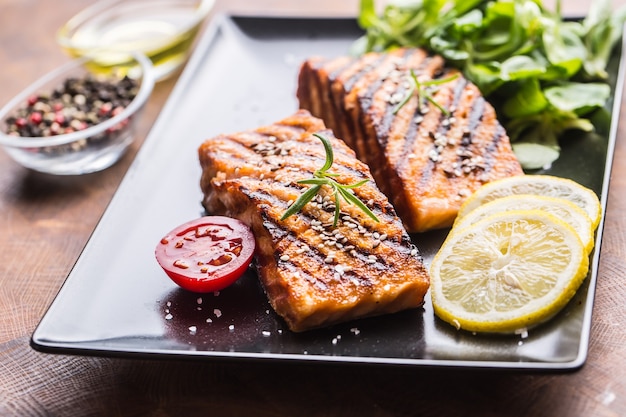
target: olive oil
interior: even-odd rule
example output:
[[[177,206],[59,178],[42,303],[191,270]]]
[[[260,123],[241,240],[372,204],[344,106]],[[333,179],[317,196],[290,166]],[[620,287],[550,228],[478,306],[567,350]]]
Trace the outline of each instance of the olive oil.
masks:
[[[213,1],[154,1],[137,0],[129,2],[119,1],[109,2],[104,5],[99,3],[77,15],[59,31],[59,41],[65,50],[72,56],[90,55],[96,57],[91,68],[97,72],[106,72],[111,68],[127,65],[129,52],[141,52],[151,59],[155,69],[155,76],[157,80],[165,78],[177,69],[186,59],[201,24],[211,8]]]

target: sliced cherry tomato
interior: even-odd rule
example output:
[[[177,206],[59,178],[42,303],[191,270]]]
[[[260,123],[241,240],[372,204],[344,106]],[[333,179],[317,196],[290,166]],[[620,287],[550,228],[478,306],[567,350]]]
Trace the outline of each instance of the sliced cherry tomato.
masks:
[[[171,279],[182,288],[195,292],[211,292],[220,290],[234,283],[245,271],[251,262],[255,249],[255,241],[253,233],[248,226],[236,219],[219,216],[206,216],[186,223],[179,226],[163,237],[156,247],[155,254],[157,261]]]

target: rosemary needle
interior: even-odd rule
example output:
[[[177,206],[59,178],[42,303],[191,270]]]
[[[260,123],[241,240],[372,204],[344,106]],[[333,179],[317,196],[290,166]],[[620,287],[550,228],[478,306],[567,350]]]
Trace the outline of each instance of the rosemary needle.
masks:
[[[418,107],[421,111],[421,98],[423,97],[437,107],[443,114],[447,116],[449,115],[449,111],[439,104],[434,98],[428,88],[434,86],[450,82],[456,79],[459,75],[458,73],[444,79],[434,79],[421,82],[418,79],[413,69],[410,69],[410,74],[412,81],[411,87],[408,89],[407,93],[404,97],[396,106],[393,110],[394,115],[410,100],[414,92],[417,90]]]
[[[326,158],[324,165],[319,169],[315,171],[312,178],[296,181],[300,184],[313,185],[300,195],[300,196],[284,213],[280,219],[283,220],[298,212],[310,201],[318,194],[323,186],[329,186],[332,190],[335,202],[335,209],[334,214],[333,227],[336,227],[340,214],[340,209],[341,199],[350,204],[354,204],[373,220],[379,222],[377,216],[357,197],[350,191],[367,183],[370,180],[366,179],[348,185],[339,183],[334,179],[339,174],[328,172],[334,161],[334,153],[329,139],[323,135],[315,132],[313,135],[321,140],[325,150]]]

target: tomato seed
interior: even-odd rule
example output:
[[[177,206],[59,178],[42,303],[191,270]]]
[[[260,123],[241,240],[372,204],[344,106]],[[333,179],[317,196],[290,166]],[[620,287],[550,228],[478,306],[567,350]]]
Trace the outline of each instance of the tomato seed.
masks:
[[[184,261],[180,260],[177,260],[172,264],[176,267],[183,269],[188,269],[189,267]]]

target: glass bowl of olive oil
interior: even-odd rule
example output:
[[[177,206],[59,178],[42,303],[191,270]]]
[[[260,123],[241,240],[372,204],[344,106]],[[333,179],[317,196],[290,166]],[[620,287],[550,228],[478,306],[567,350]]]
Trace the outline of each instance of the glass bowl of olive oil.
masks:
[[[64,50],[73,57],[90,56],[92,60],[91,71],[107,73],[109,68],[116,68],[128,61],[129,53],[139,52],[150,58],[153,64],[155,80],[162,80],[173,74],[187,59],[196,36],[214,4],[214,0],[101,0],[73,16],[57,33],[57,40]]]

